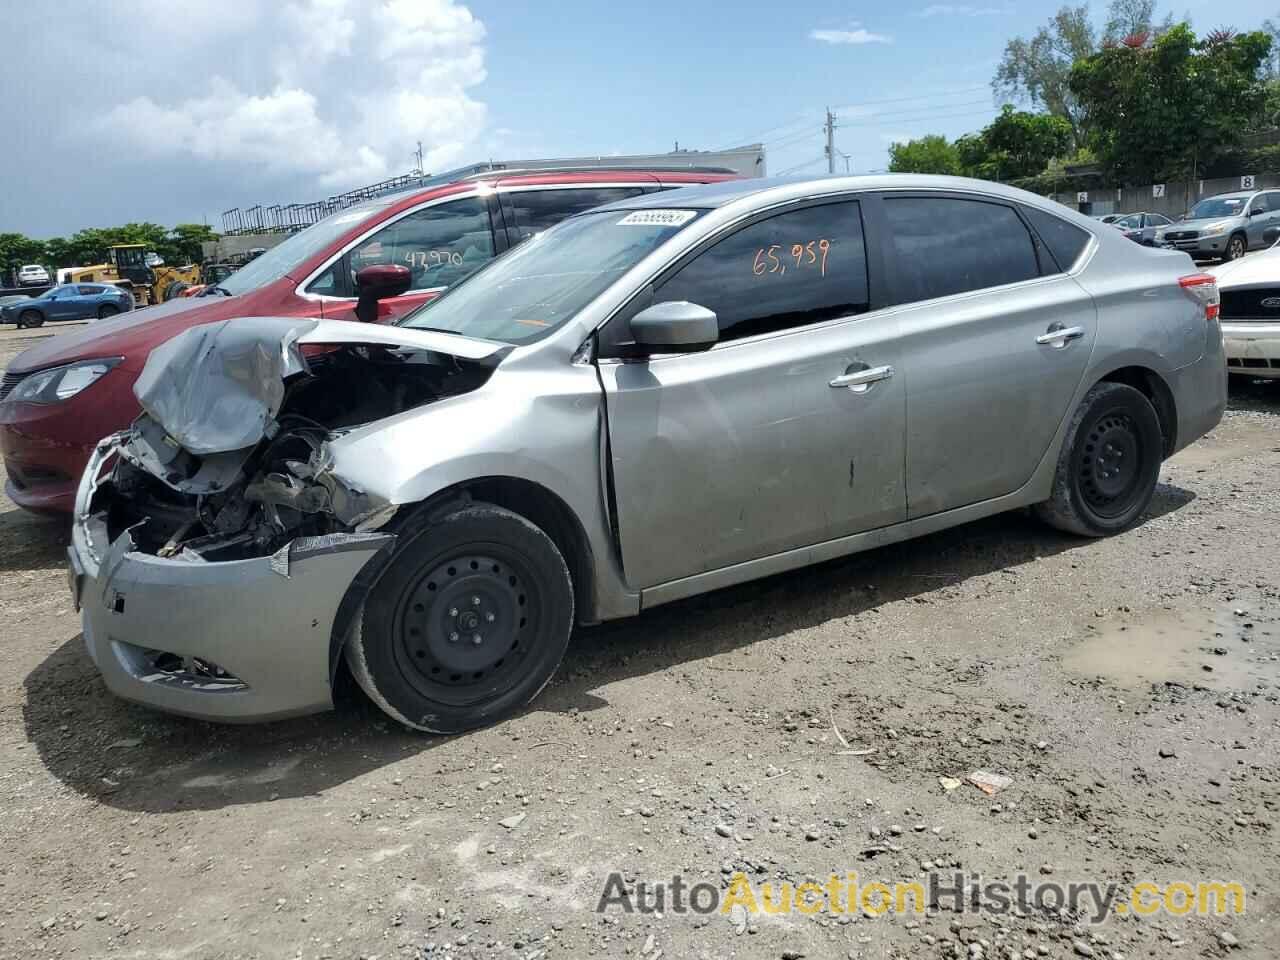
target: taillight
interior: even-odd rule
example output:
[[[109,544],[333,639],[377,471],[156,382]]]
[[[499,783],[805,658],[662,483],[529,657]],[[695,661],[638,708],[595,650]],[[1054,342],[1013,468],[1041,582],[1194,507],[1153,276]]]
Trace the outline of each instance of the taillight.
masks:
[[[1203,306],[1206,321],[1215,321],[1219,318],[1220,306],[1220,298],[1215,277],[1209,274],[1197,273],[1179,278],[1179,284],[1186,294]]]

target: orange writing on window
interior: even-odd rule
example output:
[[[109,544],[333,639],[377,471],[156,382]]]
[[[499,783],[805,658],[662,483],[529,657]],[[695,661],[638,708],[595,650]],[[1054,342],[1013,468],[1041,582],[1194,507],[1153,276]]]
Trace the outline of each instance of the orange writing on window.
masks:
[[[809,270],[816,269],[821,277],[825,277],[826,267],[831,244],[828,239],[819,238],[803,243],[797,242],[790,245],[789,256],[784,250],[784,245],[776,244],[758,249],[753,259],[752,271],[755,276],[763,276],[769,274],[784,276],[789,266],[792,270]]]

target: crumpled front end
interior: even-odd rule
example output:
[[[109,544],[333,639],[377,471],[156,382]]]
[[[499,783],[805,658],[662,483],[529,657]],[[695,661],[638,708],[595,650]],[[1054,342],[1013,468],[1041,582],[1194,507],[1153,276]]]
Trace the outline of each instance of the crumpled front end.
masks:
[[[486,380],[493,365],[437,351],[435,343],[378,342],[356,325],[328,325],[320,352],[309,360],[302,349],[315,321],[243,320],[189,331],[154,352],[135,389],[144,412],[130,429],[100,443],[79,483],[69,555],[71,587],[82,616],[86,645],[110,690],[125,698],[176,713],[222,721],[261,720],[329,709],[339,610],[362,569],[396,539],[384,529],[395,516],[396,506],[343,478],[328,441],[349,428],[474,388]],[[350,344],[329,339],[352,328]]]
[[[139,547],[146,542],[145,520],[136,528],[113,531],[108,502],[115,496],[112,463],[119,467],[123,435],[105,440],[91,460],[79,489],[69,557],[71,589],[81,613],[85,643],[109,690],[124,698],[178,714],[219,721],[266,720],[331,708],[330,640],[338,607],[356,575],[394,537],[376,533],[343,533],[298,537],[267,555],[208,561],[194,554],[162,557]]]

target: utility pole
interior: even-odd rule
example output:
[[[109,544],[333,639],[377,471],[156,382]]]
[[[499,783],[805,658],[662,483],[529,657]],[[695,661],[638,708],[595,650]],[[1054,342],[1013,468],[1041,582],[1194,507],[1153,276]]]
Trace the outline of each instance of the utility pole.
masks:
[[[824,130],[826,135],[826,145],[825,150],[828,163],[828,173],[835,174],[835,166],[834,132],[836,117],[832,113],[828,107],[826,110],[826,118],[824,126]]]
[[[416,161],[413,173],[420,177],[424,175],[423,160],[423,151],[422,142],[418,139],[416,150],[411,154]]]

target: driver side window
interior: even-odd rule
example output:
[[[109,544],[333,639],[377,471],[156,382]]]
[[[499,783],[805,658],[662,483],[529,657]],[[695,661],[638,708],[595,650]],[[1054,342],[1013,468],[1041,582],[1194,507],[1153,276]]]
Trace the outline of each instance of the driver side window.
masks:
[[[494,246],[487,199],[467,197],[421,209],[389,224],[351,249],[315,278],[307,288],[308,293],[325,296],[354,297],[356,274],[365,267],[382,264],[398,264],[410,268],[412,279],[410,290],[416,291],[449,286],[463,279],[494,256]]]

